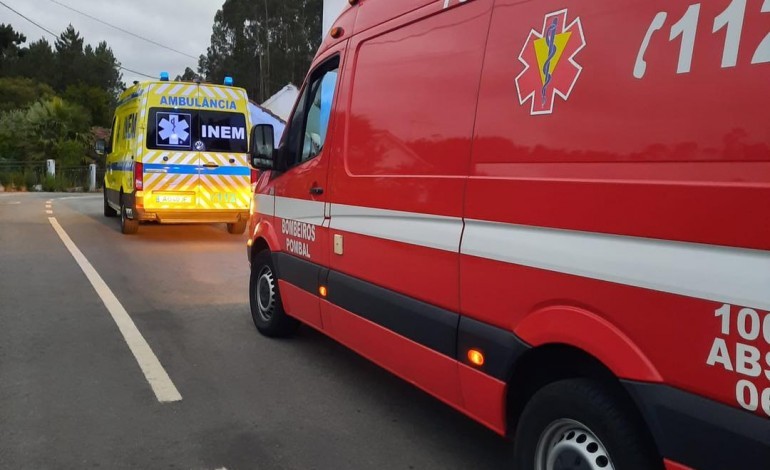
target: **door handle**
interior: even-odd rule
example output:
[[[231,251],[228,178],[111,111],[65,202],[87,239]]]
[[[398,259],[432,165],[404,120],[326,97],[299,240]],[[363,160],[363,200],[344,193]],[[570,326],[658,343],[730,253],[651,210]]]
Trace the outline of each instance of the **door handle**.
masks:
[[[218,164],[210,162],[206,163],[202,166],[209,168],[218,168],[219,166]]]
[[[322,187],[316,186],[310,188],[310,193],[313,195],[322,195],[324,191]]]

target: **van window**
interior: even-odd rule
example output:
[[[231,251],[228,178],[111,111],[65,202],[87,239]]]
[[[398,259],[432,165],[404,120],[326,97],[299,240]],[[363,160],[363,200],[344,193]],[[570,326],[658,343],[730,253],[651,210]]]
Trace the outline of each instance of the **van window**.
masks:
[[[338,70],[336,69],[328,72],[313,84],[310,90],[311,101],[310,107],[305,128],[303,151],[301,161],[305,161],[318,155],[323,148],[325,141],[332,104],[337,81]]]
[[[304,90],[295,110],[287,136],[286,145],[285,162],[287,167],[306,161],[320,154],[325,144],[338,76],[339,58],[335,57],[321,66],[311,75],[311,79]]]
[[[245,114],[220,111],[202,111],[191,109],[151,108],[147,124],[147,137],[146,144],[148,149],[186,151],[199,151],[241,153],[247,153],[247,129]]]
[[[105,149],[106,154],[113,153],[115,141],[118,133],[117,128],[117,116],[114,116],[112,123],[110,137],[106,150]]]
[[[199,140],[203,142],[206,151],[219,152],[244,153],[248,152],[246,118],[244,114],[238,113],[215,111],[200,111],[197,116],[198,118],[196,128],[200,133]]]

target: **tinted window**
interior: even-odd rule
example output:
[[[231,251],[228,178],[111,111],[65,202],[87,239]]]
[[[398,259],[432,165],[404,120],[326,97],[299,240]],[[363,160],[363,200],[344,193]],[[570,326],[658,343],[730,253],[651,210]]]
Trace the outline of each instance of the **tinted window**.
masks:
[[[244,114],[218,111],[203,111],[187,109],[177,109],[151,108],[147,125],[147,148],[160,150],[225,152],[242,153],[247,153],[247,131],[246,118]]]
[[[336,69],[328,72],[311,86],[310,94],[311,98],[305,130],[303,150],[301,160],[304,161],[313,157],[320,153],[324,146],[338,74]]]
[[[200,111],[198,114],[198,124],[197,129],[200,133],[199,139],[202,141],[208,151],[222,152],[245,153],[248,151],[247,144],[247,128],[245,115],[240,113],[235,113],[216,111]]]
[[[286,134],[285,166],[289,167],[308,160],[320,154],[324,147],[338,76],[339,58],[335,57],[319,67],[311,75],[308,85],[304,88],[300,99],[292,117],[289,130]]]

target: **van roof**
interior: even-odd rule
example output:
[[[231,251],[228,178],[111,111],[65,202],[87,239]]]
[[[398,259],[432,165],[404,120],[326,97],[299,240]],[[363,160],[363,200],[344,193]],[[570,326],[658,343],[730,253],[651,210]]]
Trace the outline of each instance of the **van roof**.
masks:
[[[124,90],[119,97],[119,103],[126,101],[136,95],[139,91],[139,90],[147,88],[152,85],[175,84],[182,84],[186,85],[195,84],[195,81],[183,80],[170,80],[166,81],[156,80],[146,80],[134,84]],[[243,87],[224,85],[202,81],[198,84],[203,87],[212,88],[226,88],[246,91]]]

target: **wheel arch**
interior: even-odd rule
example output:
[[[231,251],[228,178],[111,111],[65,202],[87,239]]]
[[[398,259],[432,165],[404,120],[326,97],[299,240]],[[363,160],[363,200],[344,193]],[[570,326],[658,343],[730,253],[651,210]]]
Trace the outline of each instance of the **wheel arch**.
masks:
[[[519,338],[531,346],[536,347],[552,344],[568,345],[584,352],[606,366],[616,377],[647,382],[663,383],[663,378],[653,364],[638,345],[622,331],[608,320],[591,311],[579,307],[559,306],[543,308],[528,315],[515,327],[514,332]]]

